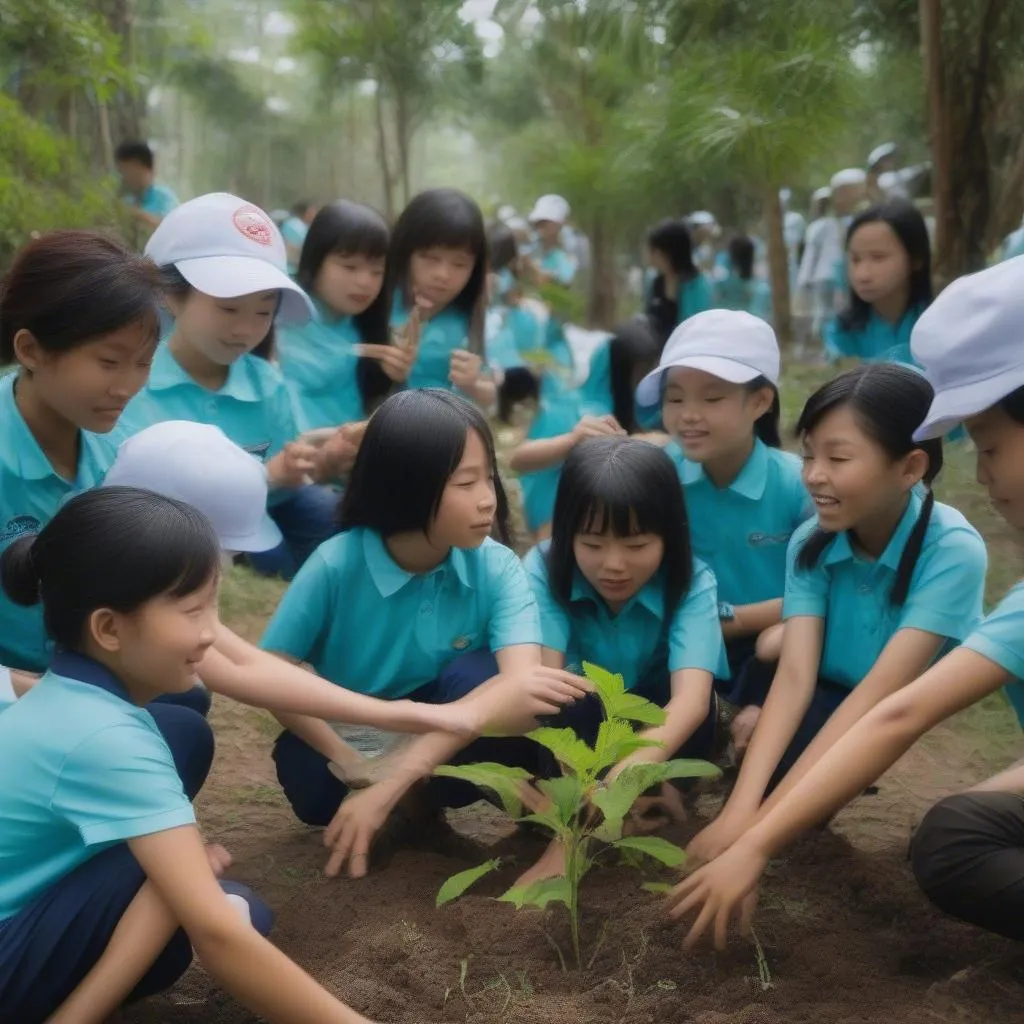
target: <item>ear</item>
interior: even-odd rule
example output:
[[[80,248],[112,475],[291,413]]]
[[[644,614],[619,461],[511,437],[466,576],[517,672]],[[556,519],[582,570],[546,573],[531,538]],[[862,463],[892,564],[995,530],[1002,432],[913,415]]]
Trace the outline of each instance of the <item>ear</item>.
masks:
[[[28,329],[20,329],[14,336],[12,346],[16,360],[29,372],[35,372],[46,359],[48,355],[34,335]]]
[[[168,292],[163,296],[163,302],[169,312],[174,319],[178,319],[181,314],[188,299],[188,294],[184,297],[172,294]]]
[[[89,617],[87,624],[89,634],[98,646],[103,650],[109,653],[116,653],[121,649],[122,639],[120,633],[120,616],[112,610],[104,608],[95,610]]]
[[[774,401],[775,396],[773,390],[769,387],[763,387],[748,395],[748,403],[754,413],[754,418],[758,419],[770,410]]]
[[[929,456],[921,449],[914,449],[905,457],[903,471],[904,481],[910,489],[919,483],[927,474],[929,467]]]

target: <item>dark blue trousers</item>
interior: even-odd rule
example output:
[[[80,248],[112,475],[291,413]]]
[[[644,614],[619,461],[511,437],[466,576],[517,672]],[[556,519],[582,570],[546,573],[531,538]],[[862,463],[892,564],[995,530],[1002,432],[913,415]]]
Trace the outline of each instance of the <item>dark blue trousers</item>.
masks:
[[[310,484],[296,489],[288,499],[268,507],[268,513],[283,534],[282,544],[271,551],[250,555],[248,559],[257,572],[266,575],[278,575],[290,581],[317,547],[337,531],[338,492],[328,487]]]

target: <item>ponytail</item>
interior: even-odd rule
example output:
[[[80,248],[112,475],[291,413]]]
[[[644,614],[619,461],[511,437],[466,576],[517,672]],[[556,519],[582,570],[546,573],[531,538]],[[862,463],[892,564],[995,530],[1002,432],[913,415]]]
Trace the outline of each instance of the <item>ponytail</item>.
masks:
[[[780,396],[777,389],[761,376],[747,386],[749,390],[757,390],[762,387],[772,387],[773,393],[773,400],[770,408],[754,423],[754,431],[757,438],[768,447],[775,448],[780,448],[782,443],[780,428],[781,410]]]
[[[889,603],[897,608],[905,603],[909,592],[910,584],[929,524],[935,500],[933,491],[929,488],[916,522],[901,555],[895,580],[889,594]]]
[[[41,598],[40,591],[40,579],[34,558],[34,547],[37,534],[19,536],[0,556],[0,582],[5,593],[14,604],[25,607],[30,607],[38,604]]]

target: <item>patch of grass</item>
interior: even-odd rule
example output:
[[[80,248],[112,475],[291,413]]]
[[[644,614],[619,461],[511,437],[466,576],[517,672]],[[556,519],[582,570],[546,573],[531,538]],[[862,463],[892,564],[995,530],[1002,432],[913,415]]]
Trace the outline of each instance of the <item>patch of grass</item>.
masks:
[[[230,797],[233,802],[240,805],[252,804],[276,806],[281,802],[281,792],[277,787],[270,785],[250,786],[236,787],[230,791]]]
[[[263,577],[242,566],[233,566],[224,574],[221,585],[220,610],[222,619],[229,628],[241,630],[256,621],[266,623],[287,587],[283,580]]]

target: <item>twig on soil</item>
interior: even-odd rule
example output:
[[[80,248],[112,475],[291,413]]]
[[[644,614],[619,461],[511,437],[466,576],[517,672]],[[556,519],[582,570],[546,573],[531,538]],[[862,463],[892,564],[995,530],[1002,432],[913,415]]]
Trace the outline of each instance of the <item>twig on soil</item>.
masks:
[[[541,928],[541,932],[545,939],[555,952],[558,958],[563,973],[568,973],[566,962],[560,948],[556,942],[546,929]]]
[[[610,918],[606,918],[600,935],[596,944],[592,955],[588,961],[586,967],[587,971],[592,968],[607,936],[610,925]]]
[[[762,946],[756,933],[751,927],[751,935],[755,948],[758,971],[758,976],[762,992],[765,992],[775,987],[768,962]]]

